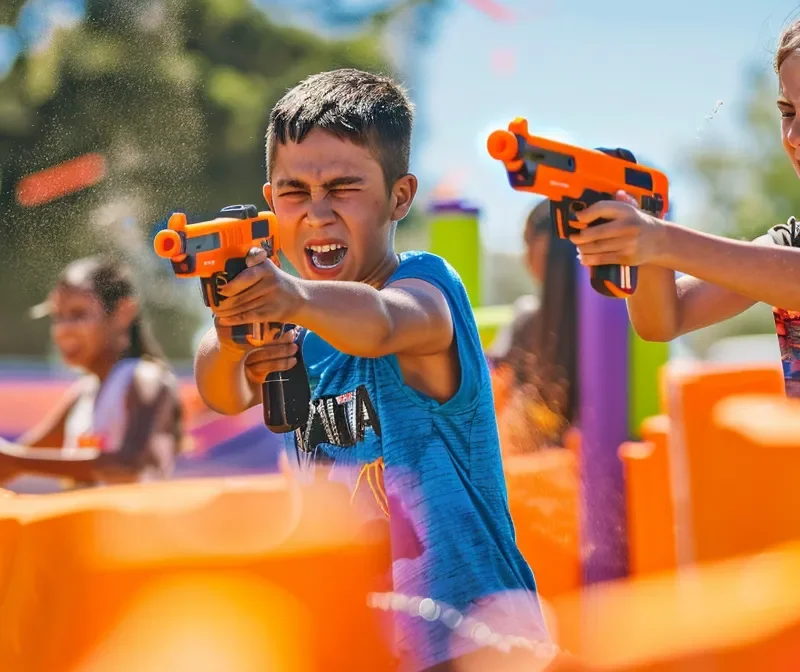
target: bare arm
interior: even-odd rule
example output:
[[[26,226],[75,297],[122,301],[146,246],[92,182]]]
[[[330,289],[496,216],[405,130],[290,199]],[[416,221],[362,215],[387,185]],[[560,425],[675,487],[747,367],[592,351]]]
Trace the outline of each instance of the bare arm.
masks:
[[[245,375],[244,362],[247,352],[231,345],[221,344],[215,328],[210,328],[199,344],[194,365],[195,380],[202,399],[212,410],[225,415],[235,415],[261,402],[261,386],[251,383]]]
[[[637,332],[645,339],[665,341],[734,316],[759,301],[791,310],[800,310],[800,248],[775,244],[771,235],[763,236],[750,243],[693,231],[656,218],[639,210],[630,196],[621,191],[615,195],[615,200],[599,202],[577,213],[576,218],[584,229],[570,237],[578,247],[582,263],[586,265],[621,264],[640,267],[640,284],[628,303],[631,319]],[[673,271],[678,271],[692,277],[683,278],[676,284]],[[588,226],[597,219],[608,220],[600,226]]]
[[[789,266],[800,277],[800,255],[797,250],[776,246],[767,234],[750,243],[730,240],[666,224],[662,250],[656,261],[660,266],[648,265],[639,268],[639,284],[635,293],[628,301],[629,314],[635,330],[643,339],[653,341],[669,341],[679,336],[723,321],[739,314],[759,301],[785,306],[800,300],[800,293],[783,284],[789,282]],[[673,269],[690,274],[675,280]]]
[[[217,333],[210,332],[203,340],[196,359],[195,375],[201,394],[208,405],[221,413],[234,414],[260,402],[260,387],[248,382],[245,368],[253,370],[253,361],[266,357],[274,360],[261,372],[287,370],[294,366],[296,347],[293,343],[280,344],[280,339],[256,350],[245,366],[243,356],[224,337],[220,346],[219,329],[256,323],[289,323],[305,327],[341,352],[355,356],[374,358],[389,354],[401,355],[401,366],[411,358],[442,354],[450,357],[449,349],[453,341],[453,323],[448,304],[442,293],[428,282],[412,278],[400,280],[379,290],[363,283],[338,281],[310,281],[292,277],[267,260],[243,271],[220,291],[229,297],[215,309]]]
[[[431,355],[447,351],[453,339],[453,322],[446,299],[438,289],[425,281],[410,278],[395,282],[380,291],[362,283],[326,282],[310,282],[303,285],[304,300],[300,302],[294,321],[311,330],[339,351],[355,356],[375,358],[389,354],[408,355]]]
[[[67,416],[77,400],[83,380],[80,380],[73,384],[59,402],[43,420],[26,432],[18,439],[17,443],[22,446],[56,448],[60,448],[64,442],[64,429]]]

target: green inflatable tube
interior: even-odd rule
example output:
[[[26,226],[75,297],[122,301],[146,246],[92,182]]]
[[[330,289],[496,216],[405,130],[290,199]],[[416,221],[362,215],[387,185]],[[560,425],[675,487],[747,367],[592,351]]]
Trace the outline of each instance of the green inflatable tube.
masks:
[[[463,281],[473,309],[481,305],[481,247],[479,223],[479,209],[459,200],[434,201],[428,205],[429,251],[447,260],[455,269]]]
[[[669,343],[650,342],[645,341],[635,334],[634,330],[630,326],[629,351],[630,360],[629,369],[629,391],[628,404],[629,432],[632,438],[639,438],[641,424],[648,417],[657,415],[661,412],[659,400],[659,372],[662,366],[666,364],[669,358]]]

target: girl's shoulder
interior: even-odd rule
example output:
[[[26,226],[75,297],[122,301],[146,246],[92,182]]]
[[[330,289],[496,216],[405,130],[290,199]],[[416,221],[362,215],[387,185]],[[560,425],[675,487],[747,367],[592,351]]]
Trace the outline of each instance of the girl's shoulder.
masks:
[[[133,358],[120,361],[118,365],[120,378],[126,382],[128,389],[134,388],[138,397],[143,400],[154,398],[166,390],[170,392],[176,392],[178,385],[177,378],[172,370],[163,362],[146,358]]]
[[[800,226],[794,216],[790,216],[785,224],[779,224],[770,228],[767,234],[771,239],[773,243],[781,246],[794,247],[800,247]]]

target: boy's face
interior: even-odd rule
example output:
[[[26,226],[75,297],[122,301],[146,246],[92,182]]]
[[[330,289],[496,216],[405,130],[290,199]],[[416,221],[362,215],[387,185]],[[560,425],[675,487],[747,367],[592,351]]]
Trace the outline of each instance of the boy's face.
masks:
[[[277,145],[270,182],[264,186],[264,195],[279,220],[281,249],[302,278],[314,280],[330,280],[365,281],[375,276],[386,262],[393,259],[392,222],[400,220],[407,214],[416,191],[416,179],[412,174],[399,178],[388,195],[380,164],[367,147],[362,147],[319,129],[314,129],[299,143],[289,142]]]

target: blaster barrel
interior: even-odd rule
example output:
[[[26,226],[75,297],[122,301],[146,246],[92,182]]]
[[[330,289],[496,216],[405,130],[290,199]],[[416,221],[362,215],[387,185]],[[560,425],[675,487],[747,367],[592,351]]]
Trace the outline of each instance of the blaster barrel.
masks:
[[[487,149],[491,157],[505,163],[511,162],[518,158],[519,148],[519,144],[515,135],[507,130],[497,130],[491,133],[487,141]]]

